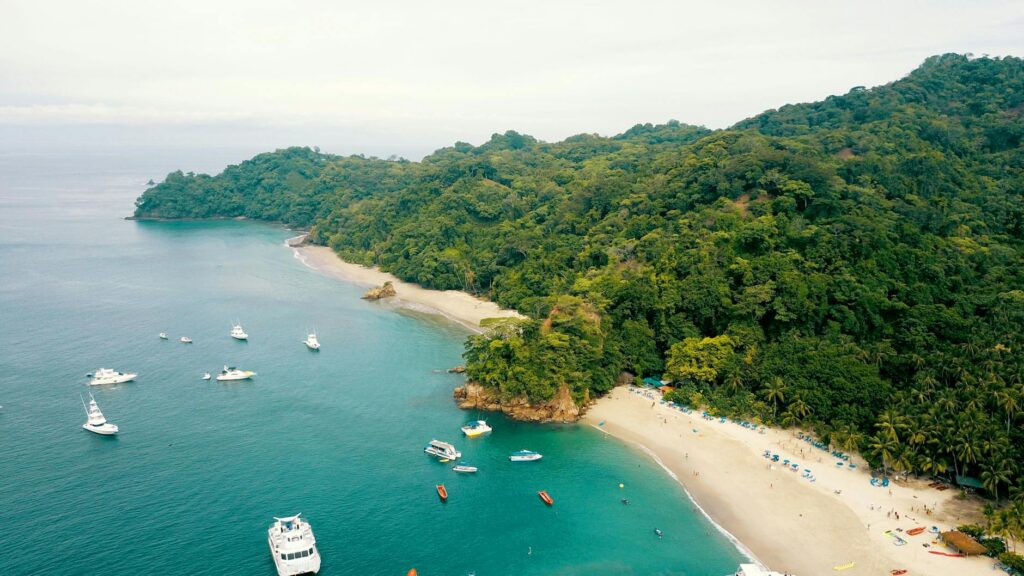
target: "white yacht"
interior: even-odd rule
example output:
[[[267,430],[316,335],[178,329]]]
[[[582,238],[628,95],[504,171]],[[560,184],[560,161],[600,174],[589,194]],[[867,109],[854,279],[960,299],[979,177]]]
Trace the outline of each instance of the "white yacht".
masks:
[[[533,461],[540,460],[543,456],[539,453],[527,450],[521,450],[516,452],[509,456],[509,460],[513,462]]]
[[[469,465],[463,462],[459,462],[457,465],[452,468],[454,472],[461,473],[474,473],[478,471],[477,467]]]
[[[292,576],[304,574],[317,574],[321,565],[321,560],[311,526],[297,515],[291,517],[279,518],[275,517],[275,521],[268,530],[268,542],[274,561],[279,576]]]
[[[233,339],[246,341],[248,337],[247,333],[243,329],[240,324],[236,323],[232,328],[230,334]]]
[[[118,427],[106,420],[103,414],[100,410],[93,396],[90,393],[90,402],[86,405],[83,397],[82,401],[86,411],[87,417],[87,421],[83,425],[83,429],[102,435],[115,435],[118,431]]]
[[[223,370],[217,375],[216,380],[221,381],[228,381],[249,379],[256,375],[256,373],[252,371],[244,371],[234,367],[224,366]]]
[[[310,350],[319,351],[320,347],[317,336],[315,332],[310,332],[304,342],[304,343]]]
[[[492,431],[491,427],[483,420],[478,420],[470,423],[460,428],[467,437],[476,437],[488,433]]]
[[[162,332],[159,334],[159,338],[163,340],[167,340],[168,338],[168,336],[166,332]]]
[[[89,375],[91,378],[89,384],[94,385],[115,384],[128,382],[133,380],[137,377],[137,373],[124,373],[116,371],[112,369],[100,368],[93,374]]]
[[[431,440],[431,442],[425,447],[424,452],[445,460],[456,460],[461,457],[461,453],[452,444],[437,440]]]
[[[193,342],[193,341],[190,337],[186,336],[182,336],[180,339],[180,342],[183,343],[189,344]]]

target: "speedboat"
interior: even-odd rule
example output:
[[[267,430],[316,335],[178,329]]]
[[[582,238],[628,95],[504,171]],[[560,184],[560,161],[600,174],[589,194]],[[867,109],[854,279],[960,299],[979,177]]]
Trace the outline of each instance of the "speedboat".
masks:
[[[204,373],[202,377],[202,380],[210,380],[211,378],[211,377],[210,373]]]
[[[453,467],[453,471],[459,473],[474,473],[478,471],[478,467],[468,465],[462,462],[459,463],[459,464]]]
[[[256,373],[252,371],[244,371],[234,367],[223,366],[225,367],[223,369],[215,379],[219,381],[229,381],[250,379],[252,377],[256,375]]]
[[[123,373],[112,369],[100,368],[95,373],[90,375],[92,379],[90,380],[89,384],[94,385],[115,384],[128,382],[133,380],[137,377],[137,373]]]
[[[168,336],[166,332],[162,332],[159,334],[159,338],[163,340],[167,340],[168,338]]]
[[[291,517],[279,518],[275,517],[275,521],[268,530],[268,542],[274,561],[279,576],[294,576],[304,574],[317,574],[321,565],[321,560],[311,526],[297,515]]]
[[[527,450],[521,450],[514,453],[508,457],[510,461],[515,462],[534,461],[542,459],[542,454]]]
[[[118,427],[106,420],[103,414],[100,410],[92,394],[90,394],[90,401],[87,406],[82,398],[87,415],[87,422],[83,424],[83,429],[102,435],[115,435],[118,431]]]
[[[183,343],[189,344],[193,342],[192,338],[185,336],[180,337],[180,342]]]
[[[437,440],[431,440],[431,442],[425,447],[424,452],[444,460],[455,460],[461,457],[461,453],[451,444]]]
[[[317,336],[315,332],[308,333],[307,339],[303,342],[310,350],[319,351],[320,347]]]
[[[243,341],[247,340],[248,336],[243,329],[240,324],[236,323],[232,328],[230,334],[232,338]]]
[[[482,420],[477,420],[479,421],[471,422],[461,428],[464,434],[468,437],[476,437],[488,433],[492,431],[491,427],[487,425],[486,421]]]

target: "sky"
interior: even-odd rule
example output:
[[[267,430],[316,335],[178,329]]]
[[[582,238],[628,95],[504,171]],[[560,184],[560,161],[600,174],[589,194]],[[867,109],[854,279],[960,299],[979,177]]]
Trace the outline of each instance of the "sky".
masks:
[[[551,142],[579,133],[617,134],[636,124],[671,120],[719,128],[786,103],[813,101],[860,86],[876,86],[902,77],[930,55],[948,52],[1024,56],[1024,0],[834,2],[825,0],[617,1],[343,1],[182,0],[154,2],[139,0],[0,0],[0,151],[57,147],[215,147],[259,151],[294,145],[316,145],[329,152],[417,158],[457,141],[480,144],[493,133],[513,129]]]

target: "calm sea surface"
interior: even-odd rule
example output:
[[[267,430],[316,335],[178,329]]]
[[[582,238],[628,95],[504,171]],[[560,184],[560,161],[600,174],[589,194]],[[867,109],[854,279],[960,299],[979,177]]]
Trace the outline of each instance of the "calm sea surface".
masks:
[[[692,508],[679,486],[644,456],[587,427],[519,424],[490,414],[491,437],[463,439],[458,427],[476,415],[456,409],[450,392],[462,379],[443,370],[459,363],[465,331],[427,317],[397,313],[358,299],[362,291],[305,267],[283,243],[289,231],[254,223],[140,223],[124,221],[148,178],[160,179],[172,169],[215,171],[243,156],[212,157],[178,152],[161,155],[0,155],[0,488],[0,575],[275,574],[264,535],[273,517],[303,512],[315,529],[326,575],[403,575],[413,566],[423,575],[726,575],[742,560],[736,549]],[[122,432],[110,439],[85,432],[81,396],[90,392],[85,375],[102,366],[140,373],[137,383],[91,388],[104,413]],[[462,477],[421,452],[431,438],[453,441],[480,473]],[[259,372],[253,382],[221,383],[199,379],[227,363]],[[509,464],[507,454],[525,447],[546,455],[539,463]],[[227,335],[235,319],[251,334],[249,343],[236,342]],[[324,349],[311,353],[300,342],[314,326]],[[450,502],[440,503],[433,487],[442,481],[449,487]],[[550,491],[556,505],[548,509],[536,496],[539,489]],[[191,346],[176,342],[183,334],[195,339]]]

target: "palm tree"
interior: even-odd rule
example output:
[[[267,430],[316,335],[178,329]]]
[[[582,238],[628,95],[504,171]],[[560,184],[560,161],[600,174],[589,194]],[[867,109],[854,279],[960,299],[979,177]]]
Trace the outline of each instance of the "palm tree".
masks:
[[[785,402],[785,395],[786,387],[781,377],[775,377],[772,382],[765,387],[765,394],[768,400],[773,403],[773,418],[776,416],[778,402]]]
[[[789,406],[789,411],[799,418],[802,419],[806,418],[811,412],[809,407],[800,396],[796,396],[793,402]]]
[[[983,466],[981,477],[983,486],[994,496],[997,503],[999,500],[999,488],[1000,484],[1009,484],[1011,477],[1011,471],[1000,463],[998,464]]]
[[[892,440],[898,440],[898,432],[906,427],[907,420],[905,416],[901,416],[892,409],[887,409],[880,415],[875,427],[888,438]]]
[[[868,449],[870,454],[881,459],[883,467],[883,472],[887,474],[889,469],[889,464],[894,454],[896,453],[900,446],[897,440],[890,437],[883,433],[868,438]]]
[[[995,392],[995,399],[998,406],[1006,414],[1006,425],[1007,435],[1010,431],[1011,421],[1020,414],[1021,408],[1016,391],[1012,388],[1007,387]]]

